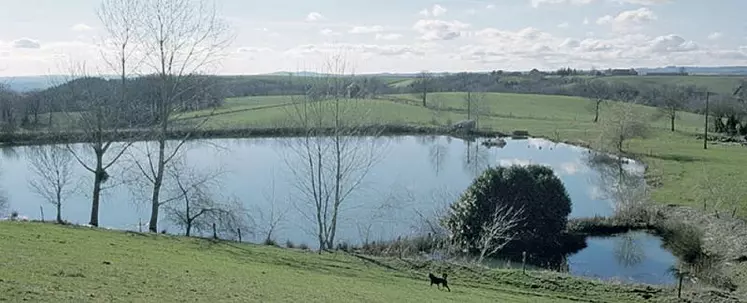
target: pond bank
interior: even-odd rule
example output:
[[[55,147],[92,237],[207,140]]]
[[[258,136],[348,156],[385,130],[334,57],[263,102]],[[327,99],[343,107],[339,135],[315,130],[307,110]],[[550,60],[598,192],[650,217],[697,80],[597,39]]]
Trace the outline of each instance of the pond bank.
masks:
[[[257,127],[256,128],[205,129],[201,130],[183,129],[168,130],[166,137],[170,140],[180,140],[186,138],[190,140],[205,139],[258,138],[275,138],[301,136],[309,133],[309,129],[288,127],[278,128]],[[344,130],[345,134],[361,136],[370,136],[374,135],[387,136],[395,135],[399,136],[410,135],[446,135],[458,138],[469,137],[504,137],[509,136],[503,132],[479,130],[466,131],[448,127],[436,127],[401,124],[381,124],[379,125],[367,125],[353,130]],[[82,131],[49,132],[45,131],[27,131],[29,132],[5,133],[0,134],[0,144],[13,146],[47,144],[74,143],[83,143],[90,142],[89,135]],[[104,137],[119,141],[146,141],[154,139],[156,135],[152,129],[128,129],[104,133]],[[334,128],[316,128],[313,133],[318,135],[333,134]]]
[[[705,281],[714,286],[747,295],[747,254],[744,250],[747,245],[747,223],[744,219],[733,217],[726,213],[718,214],[712,209],[706,211],[687,206],[674,204],[670,201],[654,201],[649,210],[655,212],[655,218],[648,222],[637,222],[631,223],[613,218],[581,218],[569,221],[569,233],[575,233],[586,236],[610,236],[631,231],[643,231],[661,237],[665,246],[679,258],[696,258],[693,263],[708,263],[706,264],[693,264],[697,267],[712,267],[710,272],[704,272],[701,277],[692,272],[690,277]],[[647,184],[656,183],[650,186],[661,186],[659,178],[652,176],[646,159],[647,155],[623,153],[609,153],[614,157],[623,157],[637,161],[644,167],[644,178]],[[589,142],[573,140],[562,141],[544,137],[543,139],[558,143],[574,145],[598,152]],[[699,239],[686,239],[696,234]]]

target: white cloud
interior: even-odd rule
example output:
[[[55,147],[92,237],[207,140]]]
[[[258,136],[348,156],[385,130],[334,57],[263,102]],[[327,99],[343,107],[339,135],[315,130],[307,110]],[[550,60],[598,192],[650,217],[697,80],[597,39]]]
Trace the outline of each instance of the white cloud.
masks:
[[[344,50],[366,55],[373,55],[391,57],[414,55],[421,56],[425,53],[423,49],[417,47],[406,45],[387,45],[365,44],[333,43],[325,43],[323,44],[310,44],[302,45],[288,49],[285,53],[292,56],[301,57],[305,55],[322,55],[334,53]]]
[[[529,0],[532,7],[536,8],[542,5],[559,4],[563,4],[584,5],[589,4],[596,1],[597,0]]]
[[[709,34],[707,38],[710,40],[717,40],[723,37],[723,34],[720,32],[714,32],[710,34]]]
[[[622,4],[631,4],[648,6],[653,5],[664,4],[669,3],[672,1],[670,0],[611,0],[613,1]]]
[[[349,32],[349,33],[356,34],[377,33],[384,31],[383,27],[379,25],[376,25],[372,26],[356,26],[352,28]]]
[[[341,34],[333,30],[328,28],[323,28],[325,29],[320,30],[320,34],[321,34],[325,36],[338,36]]]
[[[564,22],[559,24],[556,26],[559,28],[566,28],[570,27],[570,24],[568,22]]]
[[[583,171],[583,167],[584,168],[582,164],[577,162],[564,162],[566,163],[561,163],[559,166],[559,170],[562,174],[567,175],[574,175],[578,173],[579,172]]]
[[[498,162],[499,166],[510,166],[514,165],[523,166],[527,166],[534,163],[530,160],[518,159],[500,159]]]
[[[320,13],[316,12],[311,12],[307,15],[306,20],[306,21],[313,22],[323,20],[326,18]]]
[[[580,46],[580,42],[578,40],[570,38],[566,38],[562,43],[558,45],[561,48],[576,48]]]
[[[421,34],[421,39],[426,41],[447,40],[452,40],[461,37],[464,30],[470,27],[470,25],[454,20],[455,21],[432,20],[419,20],[413,25],[413,29]]]
[[[376,40],[397,40],[401,38],[402,36],[401,34],[393,33],[386,34],[378,33],[377,33],[375,37]]]
[[[614,30],[623,31],[640,29],[643,24],[657,20],[658,18],[656,14],[648,8],[643,7],[635,10],[622,11],[617,16],[606,15],[597,19],[596,23],[600,25],[611,25]]]
[[[536,8],[542,5],[560,5],[564,4],[581,5],[585,5],[601,1],[602,0],[529,0],[531,6]],[[612,2],[620,4],[628,4],[648,6],[660,4],[664,4],[672,2],[670,0],[607,0],[607,2]]]
[[[615,35],[604,39],[592,37],[577,39],[570,37],[556,36],[530,27],[516,31],[510,31],[491,28],[477,30],[468,35],[464,46],[456,50],[454,58],[460,61],[467,61],[486,67],[499,65],[504,69],[519,68],[524,71],[534,68],[555,69],[562,66],[578,66],[586,69],[593,65],[614,68],[649,66],[659,66],[671,64],[682,65],[688,62],[713,62],[712,57],[718,57],[719,62],[741,58],[747,53],[747,49],[735,51],[718,51],[714,49],[704,49],[693,42],[676,35],[667,35],[658,37],[631,33]]]
[[[12,48],[31,49],[38,49],[42,46],[39,42],[39,41],[28,38],[22,38],[12,42]]]
[[[584,25],[588,25],[590,22],[587,16],[582,22]]]
[[[651,42],[650,48],[652,52],[659,53],[685,52],[699,49],[698,48],[698,45],[692,41],[688,41],[681,37],[676,35],[667,35],[665,36],[661,36],[654,38]]]
[[[241,47],[237,48],[237,52],[242,53],[253,53],[267,51],[271,51],[272,49],[265,47],[252,47],[248,46],[250,47]]]
[[[71,27],[71,30],[81,32],[85,31],[89,31],[93,29],[92,27],[83,23],[78,23],[80,24],[76,24]]]
[[[420,11],[419,14],[423,16],[430,17],[430,16],[434,17],[438,17],[444,15],[448,10],[442,6],[438,4],[435,4],[430,10],[426,8]]]
[[[488,4],[486,7],[486,9],[495,9],[496,6],[493,4]]]

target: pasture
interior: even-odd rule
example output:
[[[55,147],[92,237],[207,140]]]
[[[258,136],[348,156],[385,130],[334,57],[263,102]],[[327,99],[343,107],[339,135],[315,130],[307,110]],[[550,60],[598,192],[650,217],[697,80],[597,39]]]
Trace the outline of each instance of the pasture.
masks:
[[[145,234],[36,223],[0,222],[0,241],[6,244],[0,246],[0,291],[3,300],[39,302],[130,302],[134,301],[263,302],[300,301],[311,302],[611,302],[665,301],[672,298],[674,290],[645,286],[626,286],[579,279],[556,273],[531,271],[524,274],[519,270],[488,270],[456,265],[446,265],[428,262],[370,258],[342,252],[318,254],[309,251],[153,234]],[[428,272],[449,272],[450,293],[430,287],[427,278]]]
[[[716,76],[692,75],[690,76],[612,76],[600,78],[612,83],[618,82],[629,84],[636,87],[644,85],[695,85],[701,87],[706,87],[712,92],[724,95],[731,95],[744,77],[740,76]]]

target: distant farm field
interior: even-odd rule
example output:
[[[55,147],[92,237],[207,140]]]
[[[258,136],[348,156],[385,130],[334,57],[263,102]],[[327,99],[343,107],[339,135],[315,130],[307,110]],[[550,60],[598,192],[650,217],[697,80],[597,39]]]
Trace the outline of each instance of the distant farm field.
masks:
[[[601,78],[613,83],[615,82],[626,83],[634,86],[649,85],[695,85],[709,88],[713,92],[726,95],[731,95],[739,84],[746,77],[736,76],[612,76]]]

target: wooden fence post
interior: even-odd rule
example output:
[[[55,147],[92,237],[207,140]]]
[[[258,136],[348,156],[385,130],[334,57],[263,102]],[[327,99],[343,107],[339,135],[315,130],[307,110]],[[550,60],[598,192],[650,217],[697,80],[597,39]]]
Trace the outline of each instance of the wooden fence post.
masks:
[[[40,205],[41,221],[43,222],[45,221],[44,218],[43,206],[41,205]]]
[[[679,278],[678,287],[678,298],[681,298],[682,285],[683,279],[684,274],[681,272],[679,273],[678,274]]]
[[[526,251],[523,251],[522,254],[522,271],[525,275],[526,261]]]
[[[216,230],[216,225],[214,222],[212,225],[213,233],[213,237],[214,239],[218,239],[217,233]]]
[[[242,242],[241,232],[240,228],[237,228],[238,238],[238,242]]]

